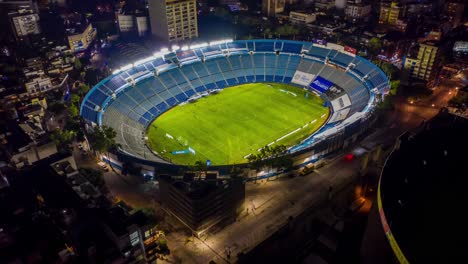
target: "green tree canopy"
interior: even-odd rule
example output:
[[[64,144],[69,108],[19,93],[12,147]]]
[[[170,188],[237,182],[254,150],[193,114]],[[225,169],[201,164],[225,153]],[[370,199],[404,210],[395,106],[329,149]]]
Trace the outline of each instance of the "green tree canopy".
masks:
[[[368,43],[368,48],[369,52],[373,55],[375,55],[379,53],[382,47],[382,40],[381,42],[380,38],[374,37],[370,39]]]
[[[68,108],[68,112],[70,116],[70,117],[75,118],[77,118],[79,115],[79,111],[78,107],[74,104],[70,104]]]
[[[89,86],[85,84],[80,84],[82,85],[79,85],[77,90],[76,93],[80,96],[82,96],[86,94],[90,89],[90,87]]]
[[[92,149],[99,152],[106,152],[110,150],[111,148],[116,146],[116,140],[115,142],[116,133],[113,129],[113,128],[105,126],[103,126],[95,129],[93,133],[91,133],[89,138],[90,140],[90,144]]]
[[[390,94],[392,95],[396,95],[398,91],[398,89],[400,86],[400,80],[393,80],[391,81],[390,82]]]
[[[71,99],[71,103],[75,105],[79,105],[80,97],[80,96],[76,94],[72,94],[70,98]]]
[[[62,130],[58,129],[58,130],[53,131],[50,136],[51,140],[55,143],[60,150],[64,150],[66,149],[68,144],[69,144],[73,141],[75,134],[73,131],[66,130]]]
[[[80,60],[81,59],[76,58],[74,62],[74,67],[76,70],[80,70],[82,68],[82,64]]]

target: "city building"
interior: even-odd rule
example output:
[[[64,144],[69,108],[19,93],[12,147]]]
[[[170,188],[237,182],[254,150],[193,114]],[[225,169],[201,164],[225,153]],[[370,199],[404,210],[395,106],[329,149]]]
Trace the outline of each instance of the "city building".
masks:
[[[36,95],[40,93],[45,93],[55,88],[52,84],[51,78],[47,77],[36,77],[38,78],[33,78],[24,83],[25,87],[27,91],[30,95]]]
[[[285,0],[262,0],[262,12],[264,16],[269,17],[274,17],[278,14],[284,12],[285,2]]]
[[[341,10],[345,8],[347,3],[347,0],[335,0],[335,5],[336,9],[341,9]]]
[[[294,24],[306,24],[314,22],[316,19],[316,15],[313,13],[311,13],[303,11],[291,11],[289,14],[289,21]]]
[[[55,143],[50,141],[46,133],[38,122],[27,121],[23,122],[18,122],[15,120],[0,123],[1,127],[0,132],[1,151],[3,155],[12,166],[16,168],[21,168],[48,157],[58,152]]]
[[[203,177],[194,173],[187,173],[182,177],[161,176],[160,181],[160,190],[161,204],[165,207],[167,211],[177,219],[192,232],[195,236],[199,237],[209,230],[213,231],[235,221],[238,215],[244,209],[245,191],[245,184],[241,178],[219,177],[217,172],[213,172],[207,171]]]
[[[129,208],[124,204],[120,203],[105,212],[102,218],[102,224],[104,231],[114,245],[121,253],[124,257],[134,260],[134,263],[154,263],[157,254],[158,241],[165,238],[164,233],[156,228],[155,226],[150,225],[148,219],[142,211],[136,211]]]
[[[462,61],[468,59],[468,42],[466,41],[458,41],[454,43],[453,50],[453,54],[455,58],[456,59]]]
[[[94,29],[91,23],[87,25],[87,26],[80,30],[80,28],[75,28],[67,29],[69,33],[68,38],[68,40],[69,46],[72,52],[78,52],[85,51],[90,45],[94,40],[96,37],[97,33],[95,27]]]
[[[419,44],[419,48],[415,57],[411,55],[407,57],[404,63],[404,69],[409,73],[411,77],[424,80],[432,80],[436,72],[435,71],[438,65],[437,60],[440,50],[438,46],[433,42],[425,42]]]
[[[189,40],[198,37],[197,11],[196,2],[195,0],[155,0],[150,2],[148,7],[152,34],[161,39],[168,42],[173,42]]]
[[[400,16],[402,16],[403,11],[401,7],[399,6],[397,2],[390,2],[392,3],[385,2],[381,2],[379,19],[379,23],[382,24],[386,24],[395,25]]]
[[[146,16],[142,15],[136,16],[138,15],[128,14],[130,15],[122,14],[118,14],[117,17],[119,28],[120,33],[123,35],[130,34],[135,34],[135,32],[137,36],[142,37],[147,35],[149,29],[148,24],[148,19]]]
[[[334,1],[322,0],[318,0],[314,2],[315,9],[321,11],[326,11],[335,7],[335,3]]]
[[[11,23],[12,31],[14,34],[16,39],[21,41],[22,40],[29,35],[36,35],[41,33],[39,22],[39,14],[35,13],[30,9],[19,9],[19,10],[8,13]]]
[[[455,2],[451,2],[447,4],[447,13],[451,22],[453,27],[455,28],[455,27],[459,26],[462,21],[463,17],[464,8],[464,4],[462,3]]]
[[[1,1],[0,2],[0,10],[9,12],[10,11],[16,11],[20,9],[26,9],[33,10],[37,14],[39,10],[37,1],[33,0],[3,0]]]
[[[369,16],[371,12],[371,5],[369,4],[365,4],[361,2],[351,2],[347,4],[345,11],[345,15],[346,15],[348,19],[361,19]]]

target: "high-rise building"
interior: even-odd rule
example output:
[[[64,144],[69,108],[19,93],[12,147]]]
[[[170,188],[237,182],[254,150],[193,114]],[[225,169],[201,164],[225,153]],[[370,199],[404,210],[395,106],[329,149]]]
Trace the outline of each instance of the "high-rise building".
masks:
[[[407,57],[404,64],[404,69],[409,72],[411,77],[424,80],[429,80],[434,78],[435,70],[438,65],[437,60],[440,50],[438,46],[433,42],[427,42],[419,44],[419,49],[416,58]]]
[[[399,4],[397,2],[393,2],[389,3],[382,2],[380,8],[379,24],[387,24],[394,25],[396,24],[401,12],[401,7],[397,5]]]
[[[36,35],[41,33],[39,22],[39,14],[35,13],[30,9],[20,9],[20,10],[8,13],[11,23],[12,30],[17,40],[22,40],[29,35]]]
[[[183,178],[179,177],[161,176],[160,181],[160,190],[161,204],[170,214],[176,218],[196,236],[198,237],[206,232],[215,228],[220,228],[235,221],[237,217],[244,207],[245,193],[245,184],[241,178],[218,178],[217,172],[208,172],[201,178],[193,173],[186,173]]]
[[[139,37],[142,37],[146,35],[148,31],[148,21],[147,17],[143,15],[123,14],[117,14],[119,29],[120,33],[124,35],[136,33]]]
[[[449,17],[453,27],[457,27],[461,22],[463,17],[464,5],[465,4],[461,3],[452,2],[447,4],[447,13]]]
[[[360,2],[358,3],[349,3],[349,1],[346,7],[345,12],[345,13],[348,18],[356,19],[360,19],[369,16],[371,12],[371,5],[369,4],[364,4]]]
[[[270,17],[274,17],[279,13],[280,13],[284,12],[285,2],[285,0],[262,0],[262,12],[265,16]]]
[[[152,34],[157,37],[168,42],[183,41],[198,37],[197,10],[195,0],[149,0],[149,12]]]

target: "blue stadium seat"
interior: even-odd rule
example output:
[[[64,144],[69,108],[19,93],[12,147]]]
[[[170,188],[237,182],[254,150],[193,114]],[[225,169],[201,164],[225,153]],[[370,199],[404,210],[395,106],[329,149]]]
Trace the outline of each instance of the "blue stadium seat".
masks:
[[[274,42],[270,41],[264,41],[266,42],[258,41],[256,42],[255,43],[255,51],[260,51],[258,52],[266,51],[270,51],[270,52],[274,51]]]
[[[283,52],[292,53],[298,54],[301,53],[303,45],[302,43],[291,43],[285,42],[282,50]]]

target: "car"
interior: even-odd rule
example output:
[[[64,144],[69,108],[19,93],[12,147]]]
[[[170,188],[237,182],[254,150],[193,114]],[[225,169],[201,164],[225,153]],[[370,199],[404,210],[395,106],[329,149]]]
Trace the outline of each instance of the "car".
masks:
[[[99,167],[100,167],[105,171],[109,171],[108,167],[106,163],[101,161],[102,162],[99,162],[97,163]]]

